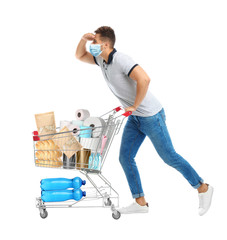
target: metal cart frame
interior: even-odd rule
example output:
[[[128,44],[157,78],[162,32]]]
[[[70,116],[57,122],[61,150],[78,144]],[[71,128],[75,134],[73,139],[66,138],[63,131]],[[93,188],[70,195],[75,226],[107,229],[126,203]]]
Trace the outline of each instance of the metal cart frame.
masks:
[[[112,187],[111,183],[102,175],[102,169],[111,145],[113,141],[114,136],[118,134],[125,118],[133,113],[129,111],[117,116],[115,116],[120,110],[124,110],[124,108],[120,106],[108,112],[100,116],[100,117],[104,119],[106,123],[105,127],[97,127],[91,126],[87,128],[79,130],[77,129],[73,129],[73,131],[63,132],[65,134],[75,134],[79,131],[79,135],[88,129],[95,130],[93,129],[100,130],[100,135],[98,143],[96,148],[94,149],[92,162],[92,164],[96,155],[100,153],[101,147],[102,136],[107,136],[107,140],[105,146],[101,152],[102,159],[100,167],[97,170],[89,166],[83,166],[79,168],[79,172],[83,174],[91,184],[93,187],[83,187],[83,190],[87,190],[89,194],[85,197],[82,197],[79,201],[71,200],[66,201],[62,202],[43,202],[41,197],[36,198],[36,206],[39,210],[41,218],[46,218],[48,215],[47,208],[88,208],[99,207],[110,208],[112,212],[112,217],[115,219],[119,219],[121,215],[119,211],[117,211],[116,207],[119,207],[119,195],[116,190]],[[43,167],[54,167],[47,164],[37,164],[37,160],[36,153],[38,151],[36,148],[36,143],[41,140],[41,138],[45,137],[45,139],[51,139],[53,135],[62,134],[59,132],[54,134],[40,135],[39,136],[36,130],[33,134],[34,158],[36,166]],[[99,186],[95,183],[94,176],[98,176],[98,177],[104,185]],[[100,203],[96,205],[90,205],[87,203],[91,201],[97,201]],[[63,169],[63,165],[59,168]],[[108,114],[108,118],[103,118],[107,116]],[[40,160],[44,162],[46,160]]]

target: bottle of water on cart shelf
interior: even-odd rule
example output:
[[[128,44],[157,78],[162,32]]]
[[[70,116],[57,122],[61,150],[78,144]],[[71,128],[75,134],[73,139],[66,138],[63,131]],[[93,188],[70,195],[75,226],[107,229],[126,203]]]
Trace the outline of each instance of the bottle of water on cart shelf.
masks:
[[[82,189],[74,189],[70,190],[69,189],[65,190],[60,190],[42,191],[41,194],[41,198],[43,202],[60,202],[69,200],[73,199],[77,201],[79,201],[81,198],[86,196],[86,192],[81,190]]]
[[[79,189],[81,186],[86,184],[86,181],[81,179],[80,177],[76,177],[72,179],[62,178],[50,178],[42,179],[40,183],[42,184],[40,186],[42,190],[61,190],[69,188]]]

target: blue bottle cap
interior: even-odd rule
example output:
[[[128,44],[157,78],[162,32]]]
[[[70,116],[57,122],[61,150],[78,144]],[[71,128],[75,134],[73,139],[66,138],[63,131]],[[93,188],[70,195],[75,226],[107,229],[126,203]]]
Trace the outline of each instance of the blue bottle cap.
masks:
[[[82,180],[82,185],[85,185],[86,184],[86,180]]]
[[[86,191],[83,191],[82,194],[82,196],[86,196]]]

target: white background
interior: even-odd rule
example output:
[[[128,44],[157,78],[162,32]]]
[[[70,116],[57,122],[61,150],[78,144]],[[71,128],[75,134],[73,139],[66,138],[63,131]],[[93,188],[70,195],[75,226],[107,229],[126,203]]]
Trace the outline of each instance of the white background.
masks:
[[[111,239],[118,238],[137,239],[142,238],[159,240],[160,239],[226,239],[226,204],[227,200],[226,187],[226,135],[227,131],[226,96],[227,37],[226,32],[227,14],[226,1],[177,0],[165,1],[84,1],[22,1],[9,1],[0,2],[0,64],[1,94],[1,216],[1,235],[6,239],[20,238],[27,239]],[[83,34],[94,31],[102,25],[111,26],[116,32],[116,49],[129,55],[145,69],[151,79],[149,90],[161,101],[166,113],[166,122],[176,151],[189,161],[203,179],[214,186],[215,191],[211,208],[205,216],[201,217],[197,214],[198,204],[198,194],[177,171],[162,162],[148,138],[146,138],[138,153],[136,158],[142,181],[146,199],[150,206],[149,214],[131,215],[124,215],[117,221],[112,218],[110,209],[48,209],[49,216],[45,220],[41,219],[35,205],[35,198],[40,195],[39,181],[43,178],[52,177],[72,177],[81,176],[79,172],[73,171],[36,168],[33,161],[33,146],[31,132],[36,129],[34,114],[54,111],[57,124],[62,120],[70,120],[74,118],[75,111],[80,108],[88,109],[92,116],[98,116],[118,106],[119,102],[109,90],[97,65],[85,64],[77,60],[74,56],[77,45]],[[133,200],[123,171],[118,160],[118,155],[122,129],[113,144],[103,170],[104,174],[120,194],[120,206],[130,204]]]

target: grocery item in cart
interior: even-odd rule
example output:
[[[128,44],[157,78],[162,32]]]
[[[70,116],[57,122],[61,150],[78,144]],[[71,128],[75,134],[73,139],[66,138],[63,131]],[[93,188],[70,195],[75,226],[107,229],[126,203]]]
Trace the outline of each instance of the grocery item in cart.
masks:
[[[35,159],[36,166],[44,167],[57,168],[61,167],[62,166],[62,162],[59,158],[59,160],[43,160],[37,159],[36,161]]]
[[[54,134],[56,131],[55,117],[54,112],[46,112],[48,113],[36,114],[35,113],[35,117],[37,128],[39,135],[41,135]],[[46,136],[44,137],[40,137],[40,140],[48,139],[49,137],[50,136]]]
[[[81,186],[86,184],[86,181],[81,179],[80,177],[76,177],[72,179],[64,178],[50,178],[42,179],[40,183],[41,190],[61,190],[70,188],[79,189]]]
[[[62,162],[60,158],[60,153],[57,151],[38,151],[35,153],[36,159],[36,164],[37,166],[41,166],[46,167],[44,166],[54,167],[60,167],[62,166]]]
[[[76,125],[80,127],[83,126],[83,121],[79,120],[72,120],[72,124]]]
[[[84,149],[85,148],[93,150],[91,151],[95,151],[97,150],[99,151],[98,147],[100,143],[101,143],[100,138],[80,138],[80,142]]]
[[[102,136],[101,150],[100,154],[102,155],[102,153],[104,149],[105,145],[107,141],[107,137],[106,136]]]
[[[38,166],[42,167],[46,167],[49,165],[47,165],[45,160],[35,160],[35,165]]]
[[[36,153],[35,154],[38,160],[60,160],[59,158],[61,157],[61,153],[58,151],[36,151]]]
[[[59,147],[55,144],[53,140],[46,140],[42,141],[37,141],[35,146],[37,150],[59,150]]]
[[[63,120],[61,121],[60,122],[60,130],[64,127],[66,126],[67,128],[72,122],[67,120]]]
[[[81,190],[82,189],[75,189],[71,190],[60,190],[42,191],[41,194],[41,198],[43,202],[57,202],[66,201],[72,199],[79,201],[84,195],[84,197],[86,196],[86,192]]]
[[[37,141],[35,145],[36,149],[35,155],[37,159],[35,163],[39,166],[43,166],[60,167],[62,166],[62,162],[60,158],[62,156],[62,152],[60,150],[59,152],[59,147],[54,144],[53,140],[45,140],[43,141]]]
[[[92,128],[90,127],[84,126],[80,126],[80,132],[79,136],[82,138],[91,138],[92,130]]]
[[[76,157],[74,153],[69,159],[63,152],[63,168],[66,169],[74,169],[76,164]]]
[[[80,132],[80,127],[78,125],[72,124],[70,124],[67,126],[70,131],[73,131],[73,135],[77,137],[79,136]]]
[[[69,130],[65,125],[58,133],[52,136],[52,140],[54,141],[55,145],[56,145],[62,150],[65,143],[68,139],[70,135]]]
[[[91,169],[100,170],[101,166],[101,159],[102,159],[100,154],[99,153],[95,154],[96,153],[91,153],[91,154],[89,158],[89,169]]]
[[[100,137],[102,133],[103,128],[107,125],[106,124],[105,120],[100,117],[90,117],[86,119],[83,124],[85,126],[95,128],[92,131],[92,137]]]
[[[88,166],[89,158],[91,154],[91,150],[89,149],[85,149],[86,148],[82,149],[83,150],[77,152],[76,155],[76,169],[80,170],[82,168],[86,168],[87,170]]]
[[[77,120],[83,121],[84,120],[89,117],[90,117],[90,114],[88,110],[84,109],[78,109],[75,114]]]
[[[76,152],[81,150],[82,148],[82,146],[73,135],[72,137],[70,137],[68,141],[64,144],[64,151],[65,155],[69,158],[71,158],[73,154],[77,153]]]
[[[60,147],[60,151],[61,149],[68,158],[69,158],[78,151],[82,149],[82,146],[73,135],[66,126],[60,132],[52,137],[52,139],[56,145]]]

